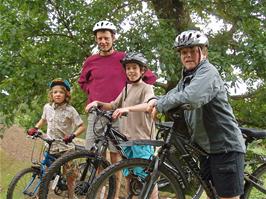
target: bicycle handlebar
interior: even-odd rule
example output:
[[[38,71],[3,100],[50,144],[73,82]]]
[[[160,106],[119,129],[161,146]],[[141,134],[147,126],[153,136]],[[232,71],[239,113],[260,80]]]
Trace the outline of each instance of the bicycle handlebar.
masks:
[[[38,138],[42,140],[50,145],[55,141],[63,141],[63,139],[57,139],[45,138],[43,135],[45,134],[40,130],[38,130],[38,133],[32,136],[27,135],[33,139],[37,139]]]
[[[113,121],[112,115],[113,115],[114,110],[110,110],[108,111],[100,109],[101,106],[93,106],[89,111],[89,113],[91,113],[95,112],[97,116],[102,116],[108,119],[110,122]],[[126,116],[129,114],[127,113],[123,113],[122,116]]]
[[[96,113],[97,116],[102,116],[106,118],[111,122],[112,121],[112,117],[113,111],[107,111],[100,109],[100,106],[93,106],[89,111],[90,113],[94,113],[92,112]]]

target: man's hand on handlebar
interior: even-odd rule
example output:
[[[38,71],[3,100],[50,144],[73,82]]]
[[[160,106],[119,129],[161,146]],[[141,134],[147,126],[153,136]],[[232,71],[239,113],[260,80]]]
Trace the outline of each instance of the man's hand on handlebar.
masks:
[[[85,107],[85,111],[88,112],[89,112],[92,107],[99,107],[99,102],[98,101],[94,101],[90,103]]]

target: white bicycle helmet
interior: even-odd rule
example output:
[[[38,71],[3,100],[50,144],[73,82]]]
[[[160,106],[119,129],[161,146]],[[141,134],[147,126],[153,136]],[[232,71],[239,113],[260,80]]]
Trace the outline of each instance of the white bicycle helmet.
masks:
[[[107,21],[101,21],[97,22],[94,26],[93,29],[94,34],[99,30],[110,30],[114,33],[116,33],[116,29],[115,25],[111,22]]]
[[[180,50],[181,48],[195,46],[208,46],[208,39],[206,35],[199,31],[195,30],[188,30],[183,32],[179,35],[176,38],[174,44],[174,48],[177,48],[175,49]]]

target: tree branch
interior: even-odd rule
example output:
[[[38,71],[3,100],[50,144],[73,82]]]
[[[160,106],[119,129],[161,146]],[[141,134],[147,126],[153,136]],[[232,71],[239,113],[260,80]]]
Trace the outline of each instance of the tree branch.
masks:
[[[49,3],[54,7],[57,14],[58,14],[58,18],[60,22],[61,21],[63,25],[66,29],[69,35],[68,34],[68,38],[69,38],[76,43],[81,47],[84,48],[84,46],[80,43],[75,40],[75,36],[73,35],[69,26],[70,23],[71,25],[71,22],[65,18],[64,14],[60,11],[60,9],[52,0],[48,0]],[[66,35],[61,35],[64,36]],[[59,33],[58,35],[60,35]]]
[[[66,37],[72,39],[73,39],[73,37],[66,34],[58,33],[48,33],[40,32],[42,33],[38,35],[41,36],[47,36],[48,37],[53,36]]]
[[[162,89],[167,90],[168,88],[168,84],[167,83],[157,82],[154,84],[154,86],[164,88]]]
[[[258,93],[262,91],[259,90],[264,89],[262,88],[266,85],[261,84],[263,85],[261,85],[257,88],[255,89],[257,90],[250,91],[240,95],[231,95],[230,98],[234,100],[240,100],[248,98],[255,98]]]
[[[256,96],[255,95],[257,91],[253,91],[255,92],[250,92],[239,95],[231,95],[230,98],[234,100],[240,100],[248,98],[252,98]]]

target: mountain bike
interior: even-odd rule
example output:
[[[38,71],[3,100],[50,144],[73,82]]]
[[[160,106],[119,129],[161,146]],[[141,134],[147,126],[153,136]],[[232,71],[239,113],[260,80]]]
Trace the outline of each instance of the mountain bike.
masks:
[[[40,131],[35,135],[30,137],[35,140],[40,139],[45,142],[48,146],[43,152],[42,157],[44,158],[41,160],[37,160],[33,158],[34,151],[37,150],[34,144],[33,148],[31,162],[32,160],[32,166],[24,169],[17,173],[13,178],[8,187],[7,194],[7,199],[13,199],[32,198],[36,198],[38,193],[40,184],[46,172],[47,168],[51,166],[52,163],[56,160],[57,156],[50,154],[50,150],[52,145],[54,141],[59,141],[59,139],[50,139],[47,137]],[[51,194],[55,198],[58,196],[65,196],[67,192],[67,189],[65,177],[59,172],[56,173],[58,181],[57,185],[53,187],[53,193]],[[77,148],[82,149],[82,146],[76,146]]]
[[[94,127],[94,132],[97,136],[94,145],[90,151],[86,150],[82,151],[76,151],[65,155],[57,159],[47,172],[47,174],[41,184],[40,189],[39,195],[40,199],[44,199],[49,198],[49,188],[53,181],[53,176],[56,171],[60,170],[62,166],[69,161],[83,163],[84,167],[78,182],[75,188],[75,194],[80,197],[86,197],[87,190],[93,182],[97,174],[102,170],[111,165],[102,154],[106,152],[109,143],[112,143],[121,155],[123,159],[127,159],[127,158],[123,151],[123,143],[132,144],[144,145],[151,144],[155,147],[161,145],[162,141],[144,140],[130,141],[122,134],[118,131],[112,127],[112,111],[104,111],[95,106],[91,110],[97,116],[95,120]],[[163,128],[170,128],[171,124],[169,124],[162,126],[158,125],[159,132],[163,132],[165,129]],[[111,182],[115,179],[111,179],[110,185],[110,190],[115,189],[117,184]],[[165,188],[165,182],[161,181],[159,188]],[[123,181],[121,185],[123,187]]]
[[[185,188],[183,185],[183,190],[182,190],[185,194],[187,199],[188,198],[195,199],[199,199],[202,195],[204,190],[202,186],[198,180],[189,169],[187,165],[182,161],[180,161],[177,163],[174,162],[177,156],[181,155],[175,150],[173,146],[170,150],[169,157],[165,159],[165,161],[168,165],[170,168],[171,166],[174,171],[174,165],[179,164],[180,164],[181,168],[179,168],[183,171],[186,181],[187,179],[187,185]],[[156,124],[158,131],[156,138],[156,140],[165,140],[170,130],[173,126],[174,122],[170,121],[166,122],[157,122]],[[159,191],[163,191],[169,189],[169,181],[161,176],[157,182],[157,184]],[[183,124],[179,124],[183,127],[182,131],[187,131],[184,126]]]
[[[261,199],[265,198],[266,199],[266,157],[264,153],[260,154],[254,153],[248,150],[246,156],[245,157],[245,166],[244,177],[245,181],[244,190],[244,195],[241,196],[241,199]],[[266,135],[266,131],[246,128],[240,128],[245,139],[245,142],[247,149],[249,144],[254,144],[258,147],[258,142],[262,141],[261,142],[265,141]]]
[[[48,170],[40,186],[39,197],[41,199],[52,198],[50,196],[51,188],[51,184],[55,184],[53,177],[58,170],[62,170],[63,165],[69,162],[74,162],[77,164],[83,165],[78,182],[76,183],[74,193],[79,198],[85,198],[87,191],[89,187],[92,183],[96,176],[98,172],[109,166],[110,162],[105,158],[103,154],[105,154],[107,150],[109,144],[112,143],[115,147],[122,157],[126,158],[118,143],[124,142],[129,140],[116,129],[112,127],[112,111],[103,111],[97,107],[93,107],[90,111],[92,114],[96,114],[96,117],[93,128],[94,133],[97,137],[94,144],[90,150],[84,150],[74,151],[62,156],[58,158]]]
[[[170,130],[165,132],[164,138],[158,153],[153,156],[150,160],[134,159],[123,160],[107,168],[98,176],[90,187],[87,194],[87,199],[92,199],[105,198],[112,199],[115,195],[115,190],[110,191],[110,186],[116,183],[114,175],[118,172],[123,172],[125,169],[131,173],[122,179],[124,186],[120,186],[119,198],[139,198],[143,199],[150,198],[156,188],[158,182],[163,181],[166,183],[165,189],[158,189],[160,196],[159,198],[172,198],[181,199],[194,198],[193,194],[189,196],[185,193],[190,189],[189,177],[186,173],[186,168],[192,173],[192,177],[196,179],[196,183],[200,183],[200,184],[210,199],[219,199],[211,182],[203,180],[200,171],[198,157],[208,155],[197,145],[191,142],[187,133],[183,128],[179,128],[183,123],[183,110],[190,110],[190,106],[185,104],[172,111],[167,114],[174,123]],[[245,194],[241,197],[244,199],[266,198],[265,192],[266,186],[266,164],[264,155],[260,155],[256,158],[250,159],[246,156],[245,175]],[[264,139],[266,136],[266,131],[257,131],[252,129],[242,128],[241,130],[246,140],[246,145],[247,145],[255,140]],[[137,174],[133,171],[136,167],[142,169],[142,175]]]

